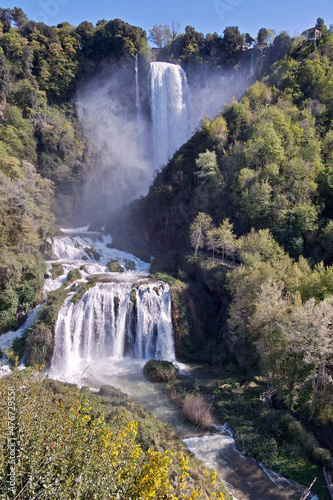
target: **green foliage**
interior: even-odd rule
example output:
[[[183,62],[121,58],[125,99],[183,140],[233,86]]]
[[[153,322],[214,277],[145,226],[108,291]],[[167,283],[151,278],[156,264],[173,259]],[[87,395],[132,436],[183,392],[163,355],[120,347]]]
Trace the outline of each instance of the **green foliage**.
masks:
[[[80,283],[74,288],[75,294],[72,298],[73,303],[76,304],[87,291],[92,288],[96,285],[98,281],[98,277],[90,277],[87,283]],[[71,290],[72,292],[73,290],[73,286]]]
[[[74,270],[69,271],[67,276],[67,280],[66,281],[67,285],[74,282],[74,281],[79,280],[82,278],[80,271],[78,269],[74,269]]]
[[[47,366],[50,364],[53,352],[54,332],[55,325],[59,311],[67,295],[68,291],[63,286],[62,288],[54,292],[49,293],[46,303],[41,310],[35,323],[24,335],[25,343],[25,354],[26,352],[25,362],[26,366],[41,366],[46,364]]]
[[[120,264],[119,264],[117,260],[113,259],[111,259],[108,263],[107,265],[110,272],[115,272],[119,273],[124,272],[124,267]]]
[[[64,274],[64,269],[61,263],[55,263],[57,264],[52,264],[50,272],[51,272],[52,279],[55,280],[55,279],[63,274]]]
[[[154,421],[155,433],[164,445],[157,450],[151,434],[147,449],[139,444],[140,433],[148,427],[149,415],[141,408],[132,406],[132,413],[122,406],[114,408],[112,403],[122,396],[115,389],[111,392],[101,388],[100,395],[93,395],[71,386],[45,380],[41,373],[30,372],[19,373],[15,369],[12,376],[0,379],[0,434],[1,438],[0,455],[0,470],[2,477],[8,474],[10,461],[5,444],[11,437],[15,442],[15,456],[20,456],[20,467],[17,462],[12,467],[16,474],[12,484],[7,480],[0,483],[0,495],[11,497],[18,494],[23,500],[37,495],[68,499],[73,498],[73,490],[77,499],[99,497],[131,499],[136,498],[154,498],[162,500],[167,497],[177,499],[224,498],[214,472],[210,476],[210,481],[204,480],[208,473],[194,468],[184,447],[174,439],[167,439],[168,430],[164,425]],[[175,444],[178,451],[175,456],[168,449],[168,444]],[[134,414],[138,415],[139,423],[133,421]],[[14,416],[14,425],[11,425],[10,414]]]
[[[178,377],[178,371],[176,367],[171,362],[165,361],[154,360],[150,360],[144,365],[143,370],[144,375],[152,382],[167,382],[174,379]]]

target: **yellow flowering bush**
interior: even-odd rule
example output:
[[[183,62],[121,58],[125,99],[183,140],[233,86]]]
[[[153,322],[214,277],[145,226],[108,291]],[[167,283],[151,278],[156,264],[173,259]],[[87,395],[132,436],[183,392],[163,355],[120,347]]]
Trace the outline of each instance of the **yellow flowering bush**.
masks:
[[[194,500],[200,498],[208,498],[204,491],[205,482],[209,481],[213,484],[217,478],[215,473],[209,475],[197,485],[188,485],[188,458],[181,453],[175,460],[171,451],[160,452],[149,449],[145,453],[136,440],[137,422],[129,422],[116,431],[110,428],[101,414],[92,415],[88,397],[84,394],[68,395],[64,398],[53,391],[41,373],[25,371],[21,373],[14,369],[12,375],[0,380],[0,499],[36,499],[57,499],[61,500],[80,499],[110,499],[119,500],[172,499]],[[178,476],[171,471],[171,466],[177,466]],[[212,494],[211,498],[224,499],[222,492],[219,496]]]

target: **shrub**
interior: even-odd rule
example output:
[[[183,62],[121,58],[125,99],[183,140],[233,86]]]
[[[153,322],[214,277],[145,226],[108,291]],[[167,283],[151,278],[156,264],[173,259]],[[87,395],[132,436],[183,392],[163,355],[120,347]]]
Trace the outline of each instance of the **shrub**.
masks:
[[[323,466],[328,463],[330,462],[331,456],[329,450],[323,448],[317,447],[312,451],[313,459],[318,465]]]
[[[134,271],[135,269],[135,264],[134,262],[130,260],[131,261],[126,262],[125,267],[128,270]]]
[[[210,408],[208,408],[206,403],[202,395],[190,395],[188,394],[185,399],[183,410],[184,417],[189,421],[194,424],[199,425],[204,428],[208,428],[213,427],[214,423]]]
[[[0,477],[9,478],[8,470],[12,471],[11,480],[0,481],[0,498],[19,498],[23,500],[35,498],[50,498],[68,500],[74,498],[119,498],[126,500],[137,498],[153,498],[157,500],[172,498],[192,500],[200,498],[224,498],[222,493],[209,495],[205,494],[206,482],[213,485],[217,476],[213,472],[208,480],[190,482],[188,459],[181,451],[177,457],[169,451],[143,450],[137,440],[137,423],[133,421],[123,423],[114,421],[108,423],[100,412],[94,413],[91,406],[91,399],[87,393],[74,392],[66,385],[62,387],[60,392],[52,390],[55,385],[44,379],[43,373],[13,371],[11,376],[0,379]],[[20,459],[13,464],[6,445],[9,431],[15,446],[14,455]],[[10,416],[15,414],[20,416],[13,424]],[[172,467],[177,468],[178,479],[175,479]]]
[[[74,270],[69,271],[66,282],[69,283],[71,283],[82,278],[80,271],[78,269],[74,269]]]

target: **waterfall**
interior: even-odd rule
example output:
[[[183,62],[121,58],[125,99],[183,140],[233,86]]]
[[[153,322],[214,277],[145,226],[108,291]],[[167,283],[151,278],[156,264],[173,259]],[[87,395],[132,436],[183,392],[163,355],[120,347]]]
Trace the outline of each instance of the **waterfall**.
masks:
[[[68,374],[79,370],[82,362],[94,363],[99,361],[103,358],[110,357],[118,360],[126,356],[136,359],[160,359],[175,360],[171,313],[170,286],[161,282],[133,285],[127,282],[112,282],[110,283],[99,283],[91,289],[75,304],[72,300],[72,296],[68,297],[60,310],[56,324],[55,333],[54,355],[52,361],[52,371]]]
[[[135,63],[135,74],[136,94],[136,106],[137,114],[138,118],[140,118],[141,110],[140,93],[139,82],[139,61],[138,54],[136,54]]]
[[[150,94],[151,117],[152,121],[154,153],[155,164],[160,165],[165,164],[168,160],[180,146],[188,140],[190,134],[189,119],[189,88],[187,82],[186,74],[180,66],[173,64],[161,62],[151,62],[148,74],[148,86]]]
[[[253,76],[254,74],[254,55],[252,51],[251,55],[250,68],[250,75]]]

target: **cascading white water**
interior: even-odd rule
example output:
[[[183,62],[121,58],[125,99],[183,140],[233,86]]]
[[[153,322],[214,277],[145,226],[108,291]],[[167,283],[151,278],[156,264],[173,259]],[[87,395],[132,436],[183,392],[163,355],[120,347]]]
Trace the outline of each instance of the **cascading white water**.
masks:
[[[138,285],[134,289],[131,283],[125,282],[99,283],[85,294],[75,305],[71,296],[67,298],[58,315],[55,331],[55,344],[51,370],[65,374],[77,372],[84,362],[95,362],[103,358],[110,357],[116,359],[120,359],[127,355],[135,359],[158,359],[171,360],[175,359],[171,314],[170,287],[166,284],[158,282]]]
[[[190,134],[189,103],[189,89],[185,72],[180,66],[173,64],[162,62],[151,62],[148,76],[148,86],[150,94],[150,98],[155,164],[160,165],[165,164],[168,160],[180,146],[188,140]]]
[[[138,118],[140,118],[141,108],[140,94],[139,81],[139,63],[138,54],[136,54],[135,63],[135,74],[136,94],[136,107]]]

